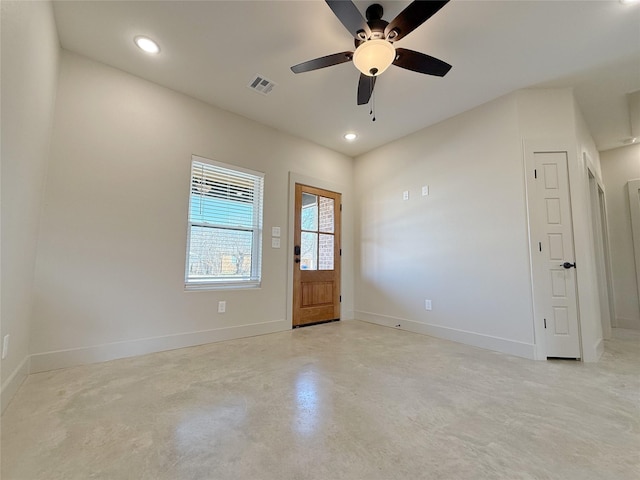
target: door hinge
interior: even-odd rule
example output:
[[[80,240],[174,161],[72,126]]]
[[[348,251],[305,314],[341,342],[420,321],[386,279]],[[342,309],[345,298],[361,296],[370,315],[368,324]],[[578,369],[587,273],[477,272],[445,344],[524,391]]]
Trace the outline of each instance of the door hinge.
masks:
[[[542,252],[542,246],[540,241],[539,244],[539,251]]]
[[[342,254],[342,250],[340,247],[339,252],[340,257]]]
[[[342,204],[340,204],[340,212],[342,212]]]
[[[546,329],[547,328],[546,321],[546,317],[544,320],[544,328]]]
[[[341,302],[342,301],[342,297],[340,294],[339,301]]]
[[[537,169],[534,169],[534,178],[537,179]]]

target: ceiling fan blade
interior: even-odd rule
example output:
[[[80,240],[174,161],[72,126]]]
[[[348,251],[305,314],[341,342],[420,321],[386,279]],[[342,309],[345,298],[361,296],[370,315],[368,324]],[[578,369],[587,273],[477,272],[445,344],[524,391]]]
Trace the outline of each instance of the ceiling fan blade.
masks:
[[[356,39],[365,40],[371,36],[371,31],[365,19],[355,5],[351,0],[325,0],[326,2],[333,12],[345,27]],[[364,32],[364,39],[358,32]]]
[[[347,51],[318,58],[301,63],[291,67],[291,69],[295,74],[319,69],[351,61],[353,56],[353,52]]]
[[[442,77],[448,73],[452,66],[445,62],[434,57],[415,51],[402,48],[396,48],[396,58],[393,63],[395,65],[410,70],[421,73]]]
[[[357,105],[364,105],[368,103],[372,95],[376,80],[377,77],[373,76],[368,76],[364,74],[361,74],[359,80],[358,86],[357,101]]]
[[[424,1],[416,0],[410,4],[394,19],[386,26],[384,33],[386,38],[394,29],[397,33],[396,36],[388,39],[394,41],[399,40],[410,33],[442,8],[450,0],[434,1]]]

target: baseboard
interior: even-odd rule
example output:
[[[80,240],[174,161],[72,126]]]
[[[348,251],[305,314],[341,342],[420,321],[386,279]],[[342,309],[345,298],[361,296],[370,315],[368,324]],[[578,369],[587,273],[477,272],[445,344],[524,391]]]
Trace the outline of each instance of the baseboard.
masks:
[[[28,375],[30,370],[30,357],[28,354],[2,385],[0,388],[0,413],[3,413],[17,391]]]
[[[633,319],[621,317],[616,317],[615,322],[616,324],[614,328],[635,329],[640,329],[640,319]]]
[[[512,355],[529,359],[535,359],[535,345],[493,336],[435,325],[389,316],[376,314],[369,312],[355,311],[355,317],[360,320],[384,326],[398,328],[415,333],[427,335],[485,349]],[[396,327],[399,323],[402,327]]]
[[[278,332],[291,329],[291,325],[283,319],[267,322],[185,333],[127,341],[63,350],[40,353],[31,355],[30,373],[34,373],[86,364],[94,363],[135,356],[193,346]]]

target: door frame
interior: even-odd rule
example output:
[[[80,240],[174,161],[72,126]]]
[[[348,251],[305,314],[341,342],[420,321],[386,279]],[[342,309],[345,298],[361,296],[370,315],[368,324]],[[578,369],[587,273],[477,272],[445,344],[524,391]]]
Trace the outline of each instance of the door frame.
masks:
[[[614,296],[613,272],[612,268],[608,220],[606,193],[603,186],[598,183],[599,205],[601,210],[599,213],[601,219],[601,223],[603,231],[604,241],[603,247],[604,253],[605,271],[607,283],[609,306],[609,315],[611,328],[617,327]]]
[[[293,329],[293,308],[294,256],[295,234],[294,228],[295,224],[295,184],[303,184],[308,186],[335,192],[341,194],[343,206],[346,202],[347,198],[347,187],[324,180],[289,171],[289,180],[288,215],[287,248],[287,269],[286,318],[289,326]],[[341,260],[342,264],[340,283],[341,294],[344,298],[345,284],[345,253],[348,254],[348,249],[345,248],[344,234],[345,229],[341,228],[342,241],[341,245],[343,253]],[[344,300],[341,305],[341,321],[349,318],[344,310]],[[345,213],[343,209],[341,221],[344,224]]]
[[[613,300],[613,290],[609,249],[609,238],[606,212],[605,189],[603,182],[588,154],[583,152],[583,159],[587,172],[589,184],[590,214],[594,239],[594,248],[599,296],[603,339],[611,339],[611,331],[615,316]]]
[[[638,294],[640,298],[640,248],[638,248],[638,243],[640,243],[640,207],[637,201],[640,188],[640,179],[630,179],[626,184],[629,201],[629,205],[631,221],[631,227],[632,242],[634,253]]]

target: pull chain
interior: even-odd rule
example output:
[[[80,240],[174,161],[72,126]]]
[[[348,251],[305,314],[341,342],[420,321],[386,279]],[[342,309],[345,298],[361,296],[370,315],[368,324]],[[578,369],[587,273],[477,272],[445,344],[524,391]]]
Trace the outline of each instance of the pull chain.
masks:
[[[370,114],[372,117],[372,121],[374,122],[376,121],[375,112],[375,100],[374,83],[372,80],[370,83]]]
[[[372,92],[372,108],[373,116],[372,121],[374,122],[376,121],[375,104],[375,92],[376,91]]]

